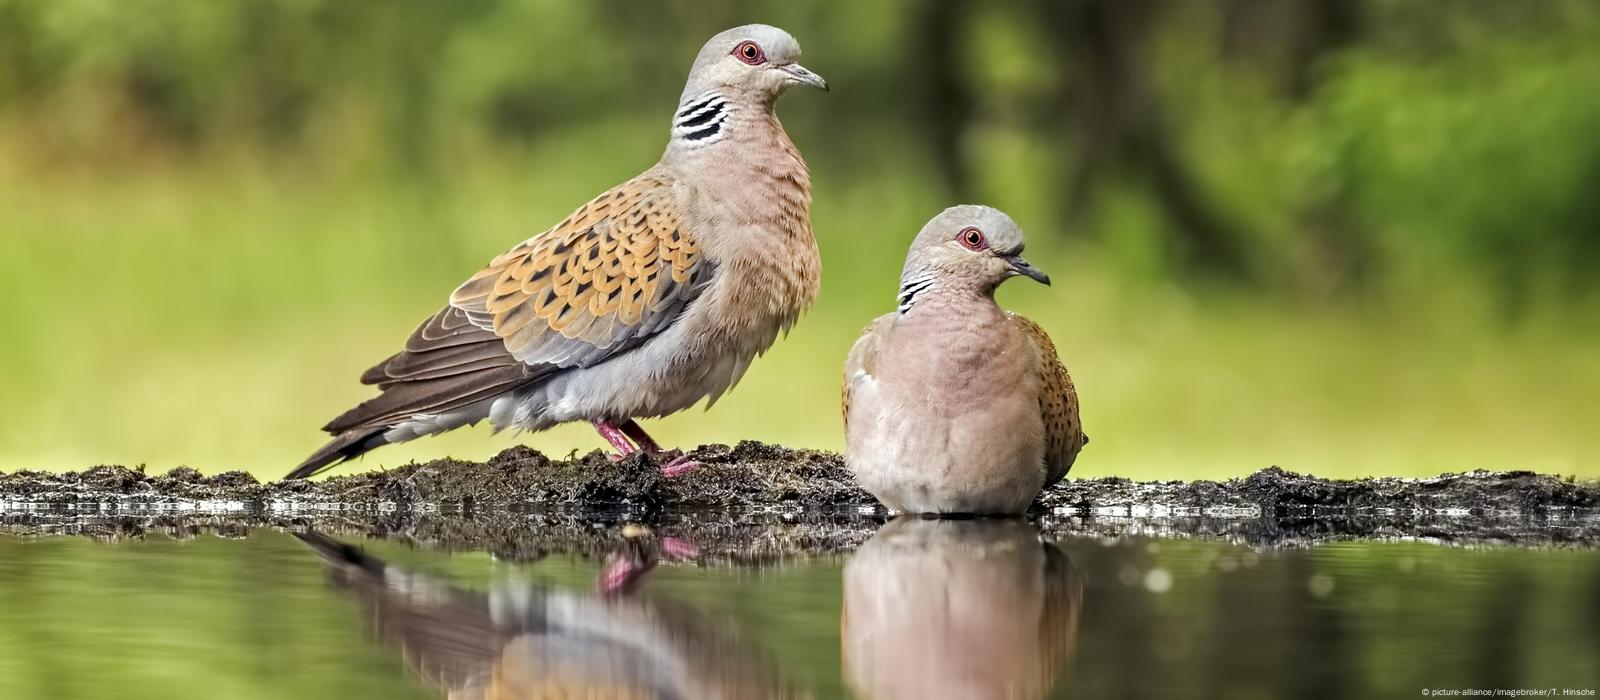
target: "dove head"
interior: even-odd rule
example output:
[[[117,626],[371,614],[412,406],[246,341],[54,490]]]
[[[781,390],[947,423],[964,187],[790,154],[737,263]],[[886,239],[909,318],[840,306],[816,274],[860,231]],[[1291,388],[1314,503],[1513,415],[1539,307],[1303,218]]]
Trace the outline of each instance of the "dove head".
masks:
[[[1023,276],[1048,285],[1050,278],[1021,257],[1024,246],[1023,231],[1009,216],[995,208],[979,205],[959,205],[945,210],[928,222],[913,241],[903,269],[899,298],[901,311],[907,311],[918,295],[930,289],[968,290],[990,295],[1001,282],[1012,277]]]
[[[770,103],[792,86],[803,85],[827,90],[824,79],[797,63],[801,52],[798,42],[787,31],[768,25],[752,24],[733,28],[717,34],[702,47],[691,69],[682,98],[686,103],[706,93],[717,93],[729,98],[746,98],[752,101]]]

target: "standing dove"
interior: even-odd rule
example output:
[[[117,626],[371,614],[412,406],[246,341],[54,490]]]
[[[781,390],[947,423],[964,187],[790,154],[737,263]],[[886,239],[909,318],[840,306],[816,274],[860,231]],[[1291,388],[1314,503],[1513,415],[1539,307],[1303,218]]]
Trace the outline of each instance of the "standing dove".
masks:
[[[993,297],[997,285],[1019,275],[1049,285],[1049,278],[1020,257],[1024,244],[1022,231],[1008,215],[990,207],[967,205],[949,208],[928,222],[913,241],[901,275],[897,311],[874,320],[855,343],[846,362],[843,392],[848,465],[862,486],[894,512],[1012,514],[1024,512],[1041,490],[1064,477],[1087,439],[1081,429],[1076,391],[1047,334],[1034,322],[1000,308]]]
[[[746,25],[719,33],[700,49],[673,115],[668,145],[658,164],[590,201],[554,227],[510,249],[456,289],[445,306],[411,334],[402,351],[368,370],[360,379],[383,392],[326,424],[333,438],[288,475],[303,478],[377,447],[488,420],[494,428],[537,431],[570,421],[589,421],[621,455],[663,452],[634,419],[669,415],[707,398],[712,402],[736,383],[754,359],[814,301],[821,267],[810,223],[810,181],[807,166],[775,115],[774,101],[794,84],[827,89],[823,79],[797,63],[801,48],[787,32],[767,25]],[[669,456],[661,470],[670,476],[696,466],[681,454]]]

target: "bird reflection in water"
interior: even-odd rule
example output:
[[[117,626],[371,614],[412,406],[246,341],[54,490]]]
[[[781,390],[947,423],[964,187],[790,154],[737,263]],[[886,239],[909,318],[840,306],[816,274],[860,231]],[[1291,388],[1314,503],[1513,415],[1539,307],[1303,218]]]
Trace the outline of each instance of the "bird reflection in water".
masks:
[[[518,580],[495,581],[487,593],[462,589],[435,578],[391,566],[359,549],[311,531],[296,535],[326,560],[332,584],[360,602],[377,638],[399,651],[412,671],[451,700],[514,700],[540,698],[803,698],[782,681],[770,660],[736,630],[683,602],[639,594],[641,578],[664,556],[663,540],[635,533],[603,570],[595,593],[561,589]]]
[[[864,698],[1038,698],[1048,694],[1076,646],[1083,582],[1064,551],[1040,539],[1037,528],[1023,520],[930,520],[904,516],[885,525],[848,561],[844,574],[843,650],[847,683]]]

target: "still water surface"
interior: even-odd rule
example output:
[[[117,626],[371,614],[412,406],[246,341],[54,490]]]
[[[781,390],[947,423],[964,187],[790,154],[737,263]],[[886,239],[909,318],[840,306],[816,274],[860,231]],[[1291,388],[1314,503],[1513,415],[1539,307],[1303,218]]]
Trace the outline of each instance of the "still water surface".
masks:
[[[405,541],[309,536],[262,528],[237,539],[206,535],[182,541],[160,536],[107,543],[69,536],[25,539],[0,535],[0,698],[464,698],[491,697],[1275,698],[1420,697],[1425,689],[1512,688],[1592,689],[1600,685],[1600,554],[1588,551],[1449,547],[1419,542],[1356,542],[1307,548],[1255,549],[1214,540],[1065,538],[1045,543],[1031,524],[1005,521],[895,521],[851,554],[758,569],[696,566],[691,543],[647,536],[600,562],[553,555],[537,562],[505,563],[483,553],[443,553]]]

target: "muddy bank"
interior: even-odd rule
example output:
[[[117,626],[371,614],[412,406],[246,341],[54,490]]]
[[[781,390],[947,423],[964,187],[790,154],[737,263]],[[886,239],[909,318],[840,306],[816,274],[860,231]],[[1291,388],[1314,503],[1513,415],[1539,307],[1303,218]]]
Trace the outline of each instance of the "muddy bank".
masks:
[[[665,480],[643,455],[613,463],[600,452],[558,461],[527,447],[510,448],[484,463],[445,459],[323,480],[262,483],[242,471],[207,476],[183,467],[155,477],[127,467],[107,466],[60,474],[24,470],[0,475],[0,502],[79,506],[159,505],[211,511],[232,504],[272,508],[363,507],[405,510],[421,507],[479,508],[528,507],[557,511],[730,509],[796,511],[872,509],[876,502],[854,484],[837,454],[744,442],[735,446],[705,445],[691,454],[705,466],[687,475]],[[1528,472],[1471,472],[1424,479],[1381,478],[1331,481],[1272,468],[1230,481],[1139,482],[1118,478],[1068,480],[1047,491],[1034,506],[1037,513],[1072,513],[1243,516],[1341,511],[1466,514],[1529,513],[1600,507],[1600,483],[1584,483]]]
[[[211,510],[231,504],[285,508],[330,506],[410,509],[418,507],[497,508],[527,505],[556,510],[772,507],[846,507],[872,504],[872,498],[854,486],[837,455],[744,442],[734,447],[705,445],[691,454],[705,466],[690,474],[670,479],[661,478],[655,465],[643,454],[615,463],[598,451],[569,459],[553,459],[528,447],[509,448],[485,463],[446,459],[316,481],[259,482],[251,475],[237,471],[205,476],[192,469],[179,468],[158,476],[119,466],[99,466],[81,472],[51,473],[24,470],[0,476],[0,501],[64,505],[164,505]]]
[[[557,461],[527,447],[512,448],[483,463],[445,459],[312,482],[261,482],[240,471],[207,476],[183,467],[158,476],[115,465],[68,473],[21,471],[0,475],[0,507],[5,530],[22,534],[68,533],[110,537],[139,536],[147,527],[174,531],[203,526],[221,534],[256,526],[337,528],[354,535],[399,536],[444,547],[487,549],[512,559],[536,558],[550,551],[588,555],[615,545],[613,529],[627,522],[653,523],[709,544],[709,555],[744,564],[849,550],[871,533],[885,516],[870,496],[856,487],[836,454],[745,442],[735,446],[707,445],[692,453],[705,466],[686,476],[664,480],[642,455],[613,464],[600,452]],[[1047,491],[1033,507],[1042,527],[1057,534],[1219,537],[1252,544],[1294,544],[1353,538],[1426,538],[1454,542],[1502,542],[1587,546],[1600,541],[1600,485],[1525,472],[1472,472],[1421,479],[1326,480],[1269,467],[1243,478],[1220,481],[1139,482],[1118,478],[1068,480]]]

